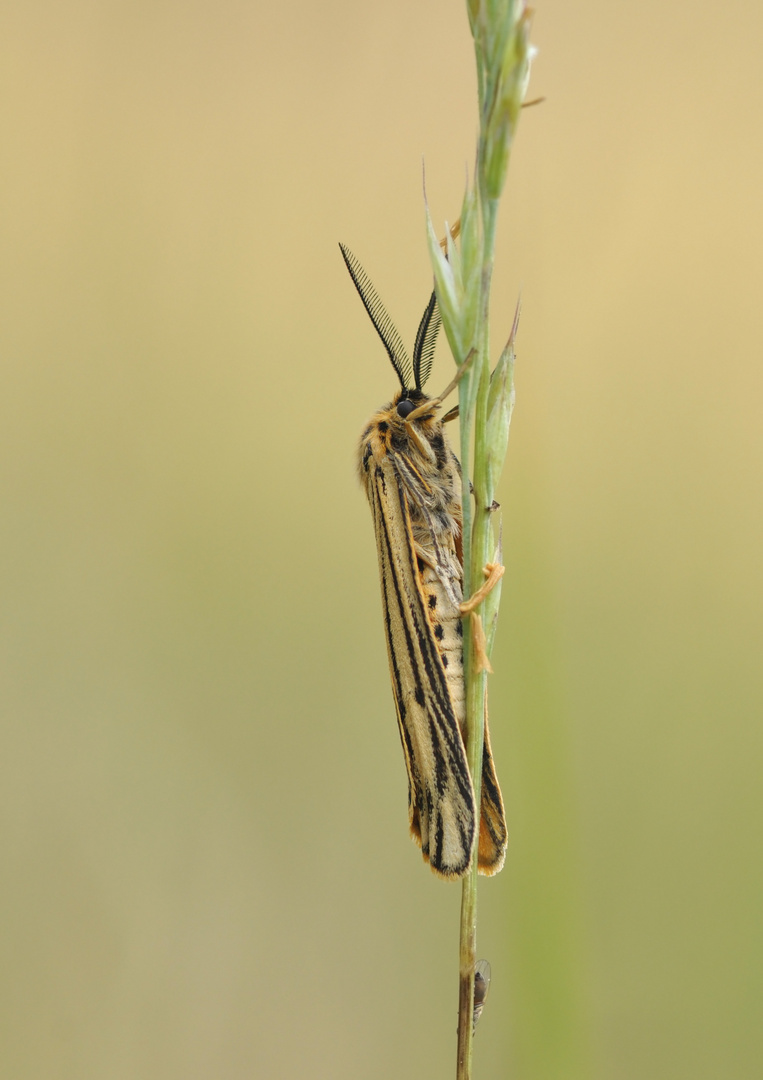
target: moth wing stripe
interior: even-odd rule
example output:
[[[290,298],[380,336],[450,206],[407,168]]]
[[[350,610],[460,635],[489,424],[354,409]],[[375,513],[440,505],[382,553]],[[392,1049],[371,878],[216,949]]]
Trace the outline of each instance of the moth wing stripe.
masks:
[[[416,803],[421,782],[418,776],[413,749],[405,722],[406,707],[403,698],[402,681],[396,650],[390,646],[388,651],[397,719],[409,782],[409,803]],[[391,572],[383,550],[380,545],[379,554],[383,561],[381,580],[386,639],[389,644],[392,640],[390,604],[392,600],[388,593],[386,569]],[[372,504],[372,510],[378,534],[383,525],[383,515],[379,503],[378,496],[375,492]]]
[[[417,679],[410,655],[410,650],[399,657],[396,642],[395,625],[403,623],[404,618],[394,564],[390,557],[384,511],[380,493],[375,483],[371,488],[373,513],[375,521],[381,572],[382,595],[386,636],[397,718],[409,783],[409,824],[414,835],[421,844],[424,855],[428,857],[428,820],[424,822],[423,831],[420,816],[420,808],[424,799],[425,786],[422,781],[417,750],[412,737],[415,721],[410,715],[410,702],[406,704],[403,688],[403,679],[401,668],[405,669],[406,678],[410,681]]]
[[[444,712],[448,711],[447,687],[439,677],[434,660],[438,655],[435,647],[432,656],[432,644],[423,632],[423,627],[415,618],[414,604],[418,591],[411,588],[411,582],[405,580],[400,564],[403,560],[396,559],[393,543],[389,531],[387,517],[383,511],[380,495],[377,491],[380,547],[384,562],[395,590],[396,605],[407,647],[403,657],[411,679],[419,692],[423,695],[427,689],[421,679],[419,673],[423,665],[429,679],[429,689],[435,693],[440,707]],[[422,664],[412,662],[418,653]],[[404,592],[410,603],[404,604],[402,598]],[[394,639],[390,636],[390,640],[394,645]],[[387,603],[388,612],[392,609]]]
[[[480,825],[480,832],[478,844],[478,860],[481,873],[494,874],[501,870],[505,859],[507,843],[507,831],[504,806],[496,774],[491,748],[487,712],[486,708],[484,736]]]
[[[408,557],[395,559],[395,554],[399,552],[402,543],[393,544],[390,535],[386,533],[391,564],[403,573],[403,588],[412,602],[408,605],[401,605],[408,631],[406,635],[408,647],[412,649],[412,655],[418,655],[427,677],[426,685],[416,676],[417,684],[428,697],[427,692],[432,692],[437,716],[440,721],[438,727],[440,736],[444,736],[453,753],[463,761],[462,773],[466,780],[463,790],[464,795],[471,790],[471,785],[462,737],[454,714],[450,691],[437,644],[428,618],[425,613],[425,601],[419,577],[415,570],[415,554],[408,510],[404,492],[399,483],[395,485],[400,519],[405,527],[404,536]],[[392,580],[399,581],[398,573],[394,571]],[[391,466],[394,476],[395,466],[394,462]]]
[[[451,743],[450,718],[452,711],[448,688],[442,670],[438,670],[439,654],[431,637],[428,621],[423,618],[423,610],[416,613],[412,600],[410,584],[401,579],[400,568],[396,559],[384,514],[379,506],[380,526],[380,551],[391,582],[394,588],[394,605],[390,603],[390,596],[385,584],[387,614],[385,620],[391,653],[395,658],[394,664],[398,688],[402,694],[402,681],[399,674],[401,665],[405,667],[410,681],[421,698],[430,698],[430,704],[439,722],[437,726],[439,740],[444,733],[449,747]],[[390,616],[394,610],[397,615],[405,641],[402,657],[398,657],[395,636],[392,629]],[[420,674],[422,667],[428,675],[428,686],[422,680]],[[456,746],[462,746],[459,731]],[[404,603],[402,597],[404,592],[410,603]],[[415,600],[421,600],[416,589]]]
[[[414,754],[408,778],[429,777],[435,772],[435,793],[427,783],[417,793],[422,814],[422,847],[425,853],[430,833],[434,838],[434,851],[430,853],[433,866],[448,875],[462,872],[468,864],[475,831],[474,797],[463,745],[441,660],[425,610],[422,590],[415,568],[415,555],[405,493],[398,473],[388,457],[376,466],[369,489],[374,505],[382,578],[391,582],[392,590],[386,590],[388,650],[395,659],[391,664],[405,711],[403,722],[411,734],[410,747]],[[453,854],[454,830],[460,836],[460,849],[455,863]],[[413,696],[403,694],[404,672],[414,690]],[[447,838],[450,845],[450,862],[446,862],[443,848]]]
[[[430,494],[432,490],[431,486],[407,456],[398,452],[394,454],[395,465],[399,472],[404,478],[409,485],[415,497],[420,498],[420,492],[423,491],[426,495]]]
[[[405,639],[405,648],[403,658],[413,685],[426,698],[434,691],[440,690],[430,702],[441,724],[445,719],[447,735],[448,714],[451,710],[447,687],[434,661],[439,658],[435,647],[424,633],[421,618],[411,620],[412,613],[411,605],[402,603],[402,592],[411,600],[411,584],[401,580],[400,566],[394,556],[394,551],[386,520],[382,514],[380,538],[383,542],[384,561],[389,571],[389,577],[394,587],[395,597],[394,608],[400,620],[400,627]],[[431,679],[429,686],[424,685],[419,675],[422,665]],[[394,636],[390,633],[389,641],[394,652],[396,644]],[[423,645],[428,646],[426,656],[422,649]],[[419,663],[412,663],[418,654]],[[389,604],[389,611],[394,610]]]
[[[425,500],[418,488],[419,482],[426,491],[430,490],[405,455],[395,454],[395,464],[407,488],[416,502],[417,508],[427,525],[430,536],[430,541],[435,557],[435,570],[453,604],[458,605],[461,601],[462,597],[456,594],[453,585],[454,576],[438,539],[434,520]]]
[[[445,719],[452,710],[449,691],[436,643],[433,638],[429,621],[424,612],[424,602],[419,581],[415,571],[415,556],[407,506],[397,478],[393,476],[392,493],[386,492],[388,499],[395,501],[393,517],[403,523],[403,529],[396,528],[394,537],[390,535],[387,516],[382,515],[382,535],[385,540],[387,559],[398,593],[399,607],[410,657],[417,657],[419,662],[412,665],[413,677],[417,687],[422,693],[431,692],[440,712]],[[422,666],[427,677],[426,686],[419,676]],[[404,591],[409,603],[403,604],[401,595]],[[400,550],[403,540],[406,550],[403,556]]]

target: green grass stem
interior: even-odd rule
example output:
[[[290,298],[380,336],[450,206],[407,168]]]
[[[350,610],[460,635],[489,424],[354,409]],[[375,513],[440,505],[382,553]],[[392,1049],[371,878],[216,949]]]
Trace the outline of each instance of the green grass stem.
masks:
[[[464,597],[469,598],[483,582],[483,568],[494,559],[495,543],[492,520],[495,489],[505,455],[513,397],[513,335],[496,369],[492,387],[490,369],[490,300],[498,209],[516,126],[526,89],[532,52],[529,42],[529,13],[522,2],[507,0],[468,0],[467,7],[475,46],[480,123],[474,184],[466,193],[462,210],[460,246],[448,235],[444,250],[437,244],[435,230],[428,218],[428,236],[440,312],[456,363],[461,364],[473,348],[477,354],[459,387],[463,498]],[[479,618],[492,641],[498,598],[483,601],[464,621],[464,662],[468,761],[478,809],[480,805],[487,677],[471,631]],[[463,880],[459,940],[459,1000],[457,1080],[471,1080],[472,1026],[477,920],[477,852],[475,844],[471,866]]]

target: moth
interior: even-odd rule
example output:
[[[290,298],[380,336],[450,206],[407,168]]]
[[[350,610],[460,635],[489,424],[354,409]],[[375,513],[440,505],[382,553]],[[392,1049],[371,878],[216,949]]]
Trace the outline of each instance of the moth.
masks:
[[[499,871],[504,863],[507,836],[503,803],[493,761],[486,718],[479,816],[467,761],[461,604],[463,583],[462,524],[460,465],[449,446],[438,411],[442,399],[426,397],[423,388],[431,371],[440,318],[433,291],[418,327],[411,361],[400,336],[361,265],[344,245],[340,246],[346,266],[397,375],[401,390],[373,416],[361,435],[358,456],[358,471],[370,505],[377,547],[385,631],[394,700],[408,779],[408,811],[410,832],[435,874],[450,880],[467,872],[478,832],[478,871],[489,876]]]
[[[477,962],[475,966],[473,1006],[473,1034],[476,1029],[477,1024],[479,1020],[489,991],[491,976],[491,966],[488,961],[483,959]]]

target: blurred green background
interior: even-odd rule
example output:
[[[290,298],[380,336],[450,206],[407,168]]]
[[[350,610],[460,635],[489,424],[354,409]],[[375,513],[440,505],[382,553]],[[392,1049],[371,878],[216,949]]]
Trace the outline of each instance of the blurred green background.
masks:
[[[370,515],[354,475],[354,445],[368,415],[392,394],[395,380],[338,255],[341,239],[361,258],[408,342],[431,289],[424,236],[421,167],[435,221],[456,218],[476,133],[472,49],[462,3],[97,3],[6,5],[1,40],[2,634],[0,1074],[14,1080],[147,1080],[438,1077],[454,1073],[458,890],[433,879],[407,837],[404,771],[389,688]],[[493,984],[475,1045],[476,1077],[522,1080],[744,1080],[761,1076],[761,735],[763,282],[761,8],[748,4],[568,4],[538,4],[531,94],[548,100],[524,114],[502,211],[492,330],[498,352],[522,289],[515,417],[502,493],[507,581],[491,686],[491,730],[512,833],[506,870],[480,887],[479,953],[492,961]],[[443,347],[430,385],[438,391],[452,372]]]

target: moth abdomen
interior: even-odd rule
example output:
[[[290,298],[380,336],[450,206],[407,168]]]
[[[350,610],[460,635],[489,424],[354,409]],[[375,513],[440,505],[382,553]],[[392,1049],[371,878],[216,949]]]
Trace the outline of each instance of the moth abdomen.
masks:
[[[461,615],[434,569],[426,564],[421,577],[423,591],[426,597],[426,609],[433,636],[444,670],[454,712],[462,738],[464,734],[465,708],[463,673],[463,640],[459,630],[461,626]],[[458,580],[457,587],[459,597],[461,590],[461,584]]]

